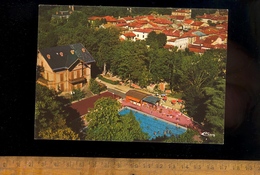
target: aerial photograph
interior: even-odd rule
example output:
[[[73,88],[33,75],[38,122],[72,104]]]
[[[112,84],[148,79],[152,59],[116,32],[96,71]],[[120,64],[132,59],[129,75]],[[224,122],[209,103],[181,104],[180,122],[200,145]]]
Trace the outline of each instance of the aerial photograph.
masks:
[[[90,141],[179,143],[206,144],[224,144],[225,95],[226,85],[227,42],[228,34],[228,13],[227,9],[140,7],[98,6],[52,5],[39,5],[38,22],[38,38],[36,55],[37,61],[36,72],[34,138],[38,140],[67,140]]]

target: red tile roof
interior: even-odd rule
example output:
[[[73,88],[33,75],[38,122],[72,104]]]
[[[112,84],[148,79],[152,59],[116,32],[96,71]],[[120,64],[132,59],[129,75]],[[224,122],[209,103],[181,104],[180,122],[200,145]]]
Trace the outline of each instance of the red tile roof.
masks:
[[[190,25],[195,26],[200,26],[204,23],[200,21],[199,21],[195,21]]]
[[[169,16],[171,19],[182,20],[186,19],[185,18],[185,16],[179,15],[173,15]]]
[[[126,23],[119,23],[121,24],[116,24],[117,27],[124,27],[129,25]]]
[[[107,22],[117,22],[117,19],[111,16],[105,16],[102,18],[106,19]]]
[[[157,18],[152,22],[160,24],[172,24],[173,22],[169,20],[162,18]]]
[[[124,36],[128,38],[131,37],[135,37],[136,35],[132,32],[127,32],[129,33],[125,33]]]
[[[146,18],[146,16],[136,16],[135,19],[138,19],[136,20]]]
[[[135,19],[129,16],[126,17],[123,17],[123,19],[125,19],[126,21],[130,21]]]
[[[102,97],[105,97],[118,98],[118,96],[109,92],[106,92],[102,93],[100,95],[96,95],[94,96],[80,101],[72,104],[69,106],[68,107],[73,109],[77,111],[80,115],[80,116],[84,115],[88,113],[88,109],[89,110],[92,108],[94,108],[94,103],[99,99]]]
[[[136,29],[133,31],[145,33],[149,33],[153,31],[152,29]]]
[[[175,30],[169,29],[171,30],[163,30],[162,33],[163,33],[167,36],[181,37],[180,36],[180,31],[179,30]]]
[[[166,41],[170,42],[174,42],[178,39],[176,38],[172,38]]]
[[[194,44],[203,44],[204,42],[204,40],[199,39],[195,41]]]
[[[152,15],[148,15],[147,18],[152,21],[153,20],[155,20],[155,17]]]
[[[117,22],[118,23],[126,23],[126,20],[122,19],[118,19]]]
[[[136,23],[143,24],[147,24],[149,22],[146,20],[136,20]]]
[[[204,49],[194,48],[190,47],[192,48],[189,47],[189,51],[191,52],[200,53],[204,53],[206,51]]]
[[[219,33],[219,30],[215,29],[217,28],[210,27],[206,27],[208,28],[201,29],[201,32],[205,33],[207,35],[215,34]]]
[[[209,14],[203,14],[205,15],[197,16],[195,17],[197,18],[206,19],[210,19],[215,15]]]
[[[190,19],[185,19],[183,22],[183,23],[187,24],[191,24],[195,21],[194,20]]]
[[[133,23],[128,24],[129,27],[138,28],[142,27],[144,25],[136,22],[131,22]]]
[[[102,18],[103,17],[93,16],[88,18],[90,20],[101,20]]]
[[[213,36],[208,36],[206,39],[205,37],[204,44],[211,44],[219,38],[219,36],[217,35],[211,35]]]
[[[194,30],[189,30],[189,31],[182,34],[181,37],[182,38],[192,37],[196,37],[198,35],[193,34]]]

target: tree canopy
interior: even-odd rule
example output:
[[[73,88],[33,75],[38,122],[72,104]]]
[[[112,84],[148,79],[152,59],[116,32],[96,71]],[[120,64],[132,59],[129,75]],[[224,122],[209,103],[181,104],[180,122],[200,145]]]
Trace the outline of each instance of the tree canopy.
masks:
[[[59,98],[57,93],[53,90],[48,89],[48,88],[37,83],[36,86],[36,91],[35,112],[35,138],[50,139],[59,139],[63,140],[70,139],[74,140],[79,139],[77,134],[72,131],[66,124],[66,118],[69,114],[65,113],[64,106],[65,104],[61,102]]]
[[[94,107],[87,115],[86,119],[89,123],[86,132],[86,140],[112,141],[125,141],[144,140],[148,139],[148,136],[142,132],[138,121],[136,121],[135,117],[131,114],[124,116],[120,116],[118,112],[120,108],[119,102],[113,99],[107,97],[103,97],[95,102]]]

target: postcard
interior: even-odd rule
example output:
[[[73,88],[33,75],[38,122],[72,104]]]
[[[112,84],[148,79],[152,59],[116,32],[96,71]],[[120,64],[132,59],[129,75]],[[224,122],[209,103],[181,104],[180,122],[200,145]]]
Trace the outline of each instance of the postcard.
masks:
[[[40,5],[38,19],[38,45],[36,73],[35,130],[34,139],[59,140],[138,142],[213,144],[224,144],[225,95],[228,25],[228,9],[205,9],[145,7],[84,6],[66,5]]]

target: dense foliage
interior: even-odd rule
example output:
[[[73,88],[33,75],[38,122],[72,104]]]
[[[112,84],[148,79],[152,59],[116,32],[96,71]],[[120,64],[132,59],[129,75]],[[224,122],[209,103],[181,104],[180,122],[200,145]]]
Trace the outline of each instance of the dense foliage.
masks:
[[[135,118],[131,113],[124,116],[120,116],[118,112],[120,108],[120,103],[114,99],[103,97],[95,102],[94,108],[87,114],[86,119],[89,123],[88,127],[86,131],[86,140],[112,141],[133,141],[144,140],[148,139],[148,135],[142,132],[139,122]]]
[[[69,114],[65,113],[64,105],[65,105],[55,91],[53,90],[48,89],[48,88],[37,83],[36,86],[36,90],[35,113],[35,138],[42,139],[49,139],[66,140],[70,139],[71,140],[75,140],[79,139],[78,135],[71,130],[66,124],[66,119],[68,115]]]
[[[117,79],[116,81],[108,79],[102,76],[103,75],[98,75],[98,78],[103,81],[114,85],[118,85],[119,83],[119,82]]]
[[[100,83],[95,80],[96,79],[91,79],[90,82],[89,88],[91,91],[92,92],[95,94],[100,94],[100,92],[104,91],[108,88],[102,83]]]

